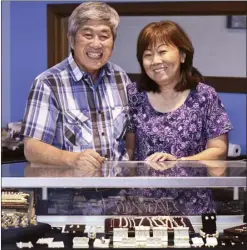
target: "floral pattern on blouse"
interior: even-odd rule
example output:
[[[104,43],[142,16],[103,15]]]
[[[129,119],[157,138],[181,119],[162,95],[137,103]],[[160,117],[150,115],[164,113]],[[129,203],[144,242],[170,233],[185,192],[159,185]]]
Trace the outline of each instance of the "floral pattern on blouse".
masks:
[[[149,102],[146,92],[139,92],[135,82],[127,86],[130,109],[130,120],[128,126],[128,131],[135,133],[136,139],[135,160],[143,161],[149,156],[156,152],[165,152],[173,155],[178,158],[195,155],[206,149],[206,145],[208,140],[229,132],[233,128],[223,105],[218,96],[217,92],[211,87],[202,83],[198,84],[195,90],[191,90],[183,105],[171,112],[163,113],[155,110]],[[179,214],[193,215],[208,212],[215,212],[215,206],[210,189],[194,188],[186,189],[130,189],[131,195],[160,198],[165,197],[173,198],[179,210]],[[165,176],[207,176],[206,168],[202,168],[199,172],[193,169],[176,166],[169,171]],[[150,175],[153,176],[157,175],[156,170],[150,170]],[[141,169],[138,171],[145,171],[145,169]]]

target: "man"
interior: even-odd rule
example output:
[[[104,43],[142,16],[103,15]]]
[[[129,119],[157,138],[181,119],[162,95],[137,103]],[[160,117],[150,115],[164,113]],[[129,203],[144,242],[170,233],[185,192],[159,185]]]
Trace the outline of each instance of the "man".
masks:
[[[125,72],[115,64],[108,62],[112,52],[119,22],[119,16],[115,10],[105,3],[97,2],[86,2],[79,5],[73,12],[69,18],[68,29],[68,37],[71,49],[71,53],[65,60],[36,77],[30,92],[25,113],[22,131],[24,136],[24,152],[27,160],[34,163],[73,167],[81,167],[89,169],[99,168],[106,158],[113,160],[128,160],[128,155],[121,145],[125,131],[128,114],[128,106],[126,92],[126,85],[131,82]]]

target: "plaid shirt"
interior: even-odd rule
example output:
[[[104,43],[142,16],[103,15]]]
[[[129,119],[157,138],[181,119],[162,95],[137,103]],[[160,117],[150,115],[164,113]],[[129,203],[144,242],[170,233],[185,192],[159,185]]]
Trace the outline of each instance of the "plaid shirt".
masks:
[[[23,136],[31,137],[52,145],[60,149],[69,151],[78,152],[88,149],[94,149],[101,155],[113,160],[128,160],[127,152],[123,146],[123,138],[126,128],[128,117],[128,105],[126,87],[130,80],[127,75],[121,68],[114,64],[109,62],[102,68],[99,74],[98,80],[94,84],[90,75],[80,69],[75,62],[71,53],[68,58],[37,76],[32,86],[26,107],[22,131]]]

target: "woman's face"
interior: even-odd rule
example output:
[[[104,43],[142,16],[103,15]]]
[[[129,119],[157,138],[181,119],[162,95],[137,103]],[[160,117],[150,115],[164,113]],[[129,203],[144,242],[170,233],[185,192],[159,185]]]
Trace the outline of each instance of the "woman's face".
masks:
[[[144,51],[143,56],[143,64],[146,74],[154,81],[160,86],[165,86],[171,84],[176,84],[179,79],[180,75],[180,64],[184,62],[186,56],[182,53],[180,53],[177,47],[171,45],[167,45],[163,43],[159,43],[152,47],[149,47]]]

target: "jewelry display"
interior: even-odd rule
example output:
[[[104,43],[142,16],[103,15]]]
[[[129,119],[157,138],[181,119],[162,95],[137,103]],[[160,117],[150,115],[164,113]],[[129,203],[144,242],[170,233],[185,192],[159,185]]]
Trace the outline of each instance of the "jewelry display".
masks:
[[[138,241],[146,241],[149,237],[150,239],[150,226],[136,226],[135,229],[135,239]]]
[[[27,193],[21,192],[3,191],[1,193],[1,202],[2,200],[1,206],[4,207],[9,208],[14,207],[16,208],[27,207],[28,203],[29,194]]]
[[[155,218],[154,216],[154,220],[158,219],[156,220],[160,223],[159,227],[160,226],[168,227],[168,222],[167,224],[168,217],[159,217]]]
[[[48,244],[48,243],[53,241],[54,238],[39,238],[37,242],[35,243],[38,244]]]
[[[122,241],[116,242],[114,240],[113,244],[113,247],[116,248],[136,248],[138,246],[137,242],[135,238],[123,238]]]
[[[123,238],[128,238],[128,228],[113,228],[113,240],[114,242],[118,241],[122,241]]]
[[[205,246],[209,247],[213,247],[218,245],[217,238],[213,237],[208,237],[206,238],[206,242]]]
[[[133,217],[131,217],[131,219],[133,223],[133,228],[137,227],[136,226],[136,225],[135,221]]]
[[[111,226],[110,224],[111,228],[114,228],[115,227],[114,222],[114,218],[112,218],[111,221]]]
[[[219,232],[217,231],[213,234],[206,234],[206,233],[202,231],[202,228],[199,232],[200,236],[204,238],[210,237],[214,237],[218,238],[219,236]]]
[[[175,241],[174,239],[174,248],[181,248],[179,247],[187,248],[191,247],[191,243],[190,245],[189,240],[185,240],[179,239]]]
[[[204,242],[202,238],[200,237],[195,237],[191,238],[193,244],[191,245],[194,247],[200,247],[204,245]]]
[[[88,245],[89,241],[89,238],[85,237],[74,237],[73,240],[73,248],[89,248],[89,243]]]
[[[138,226],[141,226],[144,219],[144,217],[142,217],[140,221]]]
[[[154,227],[153,230],[153,238],[156,238],[160,239],[163,243],[163,241],[166,242],[168,241],[168,228],[163,226],[158,226],[160,227]]]
[[[31,242],[31,241],[27,242],[20,242],[16,243],[17,247],[20,248],[32,248],[33,246]]]
[[[53,241],[51,242],[49,242],[48,245],[49,248],[64,248],[64,244],[63,241],[56,241],[58,242]]]
[[[122,227],[124,227],[124,228],[129,226],[128,219],[124,217],[122,219],[121,217],[121,222],[122,220],[123,219],[125,223]]]
[[[175,227],[174,230],[174,240],[177,239],[189,240],[189,228],[187,227]]]
[[[157,217],[158,216],[152,217],[148,217],[141,216],[143,217],[136,217],[132,216],[130,217],[116,217],[110,218],[105,220],[105,228],[107,235],[108,233],[112,234],[113,232],[113,228],[127,228],[129,229],[130,235],[134,236],[135,230],[134,228],[140,226],[147,226],[153,229],[153,228],[160,227],[167,227],[169,232],[173,231],[174,228],[181,227],[185,227],[189,228],[189,231],[193,234],[194,230],[188,218],[182,217],[161,216]]]
[[[235,237],[234,238],[235,240],[237,236],[240,240],[244,240],[246,236],[247,233],[246,228],[246,224],[244,224],[242,225],[237,226],[230,228],[228,228],[224,230],[224,235],[229,236]]]
[[[29,221],[27,213],[22,212],[18,212],[8,213],[2,212],[1,215],[1,227],[5,229],[11,228],[14,227],[14,228],[25,227],[32,225],[37,225],[37,217],[34,215]]]
[[[153,216],[151,219],[155,225],[156,227],[160,227],[159,223],[158,225],[155,218]],[[163,222],[161,223],[165,225]]]
[[[244,241],[243,237],[241,241],[241,236],[240,238],[237,236],[227,235],[223,235],[225,236],[220,236],[220,238],[218,240],[218,244],[222,246],[228,246],[237,245],[241,245],[245,242]]]
[[[91,239],[95,239],[96,237],[96,227],[95,226],[91,226],[88,231],[88,238]]]
[[[160,238],[151,237],[153,238],[148,238],[146,242],[146,247],[149,248],[160,248],[164,247],[164,243],[162,242]]]
[[[65,225],[62,229],[62,233],[84,233],[85,229],[85,225],[73,224],[67,224],[69,225]]]
[[[174,230],[174,247],[189,247],[191,246],[189,242],[189,228],[187,227],[175,227]]]
[[[110,239],[104,239],[104,237],[100,238],[102,239],[95,239],[95,242],[94,240],[93,246],[96,248],[109,248]]]
[[[150,224],[150,228],[153,228],[153,224],[151,219],[148,217],[147,218]]]
[[[202,214],[202,227],[199,233],[200,233],[200,236],[204,238],[211,237],[219,237],[219,233],[216,229],[216,214],[214,213],[205,213],[207,214]]]

